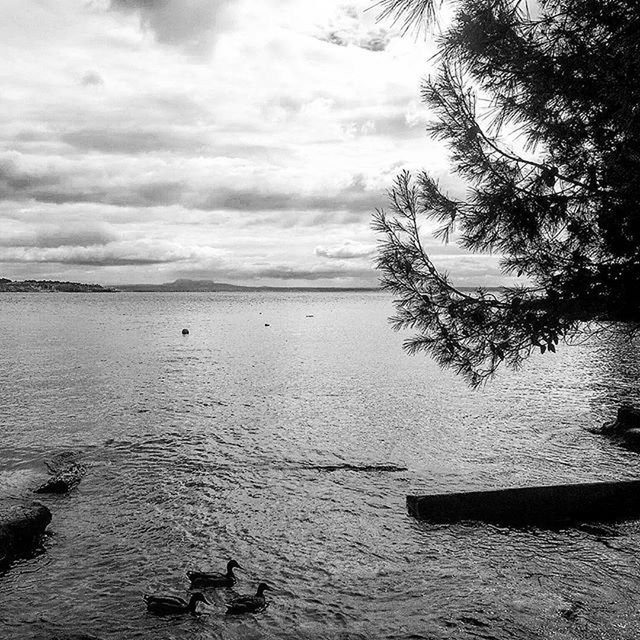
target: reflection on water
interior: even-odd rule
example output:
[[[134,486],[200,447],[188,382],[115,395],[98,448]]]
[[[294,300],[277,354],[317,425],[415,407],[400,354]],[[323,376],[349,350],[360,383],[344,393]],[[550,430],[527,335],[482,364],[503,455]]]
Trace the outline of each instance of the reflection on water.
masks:
[[[79,488],[67,496],[45,498],[54,515],[46,554],[18,563],[0,581],[0,636],[20,639],[43,638],[65,631],[92,633],[103,639],[152,638],[636,638],[640,629],[636,614],[640,598],[639,523],[621,523],[616,537],[593,530],[512,530],[473,524],[434,527],[406,516],[405,494],[540,483],[637,477],[638,457],[587,431],[612,417],[621,399],[638,402],[639,355],[622,342],[577,347],[534,358],[520,373],[506,372],[479,393],[423,358],[409,358],[399,349],[403,337],[388,330],[391,302],[382,294],[270,294],[3,295],[0,310],[0,434],[2,441],[1,492],[19,497],[46,477],[43,460],[55,451],[75,450],[89,469]],[[200,617],[158,618],[145,612],[143,592],[162,591],[187,596],[186,570],[222,570],[230,556],[241,561],[237,592],[252,593],[261,579],[272,585],[271,606],[260,615],[225,619],[226,590],[212,593],[213,603]]]

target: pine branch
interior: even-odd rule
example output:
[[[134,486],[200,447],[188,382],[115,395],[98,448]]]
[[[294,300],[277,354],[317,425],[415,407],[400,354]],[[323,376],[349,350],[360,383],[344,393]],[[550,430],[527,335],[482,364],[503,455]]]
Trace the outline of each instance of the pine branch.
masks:
[[[379,21],[389,19],[394,26],[398,25],[403,35],[414,29],[419,30],[428,26],[434,22],[437,16],[436,7],[436,0],[380,0],[372,6],[380,8],[378,19]]]

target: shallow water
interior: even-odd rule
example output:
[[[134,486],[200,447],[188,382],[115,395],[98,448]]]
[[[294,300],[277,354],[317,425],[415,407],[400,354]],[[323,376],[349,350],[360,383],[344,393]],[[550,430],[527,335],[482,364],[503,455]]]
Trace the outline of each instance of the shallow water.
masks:
[[[605,538],[577,530],[512,530],[476,524],[433,526],[409,518],[404,504],[407,493],[638,477],[638,456],[588,431],[613,417],[620,401],[638,401],[639,356],[622,338],[535,357],[518,373],[504,372],[482,391],[473,391],[425,357],[408,357],[400,348],[403,336],[389,330],[390,298],[380,293],[224,294],[4,294],[0,300],[0,428],[2,451],[0,495],[20,498],[48,476],[43,461],[56,452],[74,450],[89,469],[78,488],[65,497],[42,497],[54,515],[43,555],[16,563],[0,581],[0,637],[32,639],[67,631],[91,633],[103,639],[144,638],[637,638],[640,628],[636,613],[640,599],[639,522],[620,523],[618,537]],[[230,619],[223,615],[227,591],[211,593],[214,603],[200,617],[160,618],[147,614],[140,596],[157,590],[187,596],[186,569],[219,570],[231,556],[242,564],[236,591],[250,593],[261,579],[275,587],[265,613]],[[357,470],[377,465],[392,465],[406,470]]]

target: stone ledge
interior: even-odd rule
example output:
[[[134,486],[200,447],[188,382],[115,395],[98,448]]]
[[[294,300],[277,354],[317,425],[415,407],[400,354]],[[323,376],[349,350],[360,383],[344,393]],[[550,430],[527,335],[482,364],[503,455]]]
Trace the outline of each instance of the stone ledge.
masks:
[[[525,525],[552,526],[589,521],[601,521],[640,517],[640,480],[559,485],[415,496],[407,496],[407,506],[409,514],[417,518],[439,523],[449,523],[464,520],[473,520],[499,524],[520,526]]]

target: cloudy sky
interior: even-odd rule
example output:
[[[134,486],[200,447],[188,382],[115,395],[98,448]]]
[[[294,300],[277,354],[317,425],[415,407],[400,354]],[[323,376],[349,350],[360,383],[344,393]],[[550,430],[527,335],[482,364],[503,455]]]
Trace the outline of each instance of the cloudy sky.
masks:
[[[247,284],[336,286],[375,285],[377,276],[371,265],[376,240],[370,229],[371,211],[385,204],[385,191],[400,168],[424,168],[449,181],[445,150],[427,140],[423,127],[429,115],[419,101],[419,83],[428,72],[429,42],[399,35],[390,24],[378,23],[370,0],[2,0],[0,129],[0,277],[74,280],[107,284],[171,281],[176,278],[203,278]],[[463,255],[453,246],[434,245],[440,263],[461,283],[494,283],[495,260]]]

